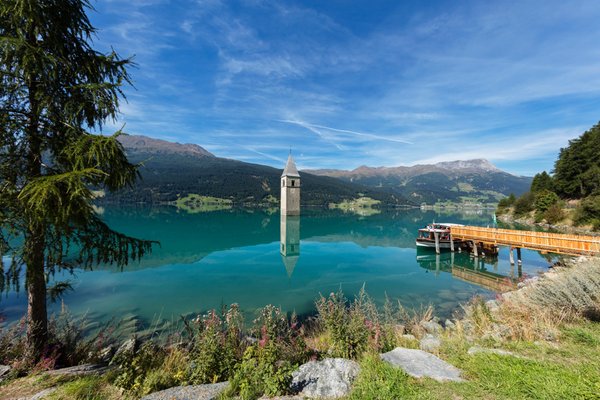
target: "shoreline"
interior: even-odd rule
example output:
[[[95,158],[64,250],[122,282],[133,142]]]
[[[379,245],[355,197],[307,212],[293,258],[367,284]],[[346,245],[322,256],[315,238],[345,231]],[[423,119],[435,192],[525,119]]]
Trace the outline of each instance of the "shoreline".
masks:
[[[516,224],[533,228],[542,228],[548,230],[556,231],[560,233],[573,234],[579,234],[600,237],[600,232],[581,227],[577,227],[570,225],[551,224],[539,222],[535,222],[532,217],[527,217],[515,218],[512,212],[501,214],[500,215],[496,214],[498,221],[510,225]]]

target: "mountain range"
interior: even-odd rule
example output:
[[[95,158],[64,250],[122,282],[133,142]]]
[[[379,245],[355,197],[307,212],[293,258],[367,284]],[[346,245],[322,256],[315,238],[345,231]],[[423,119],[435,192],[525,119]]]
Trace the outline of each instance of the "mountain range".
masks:
[[[472,159],[474,160],[442,162],[436,164],[393,167],[372,167],[362,166],[350,171],[325,169],[305,171],[316,175],[333,177],[375,188],[385,188],[406,198],[413,202],[429,204],[448,201],[466,203],[472,202],[479,203],[494,203],[511,193],[523,193],[529,190],[532,178],[513,175],[499,169],[485,159]]]
[[[372,167],[362,166],[350,171],[325,169],[301,171],[302,183],[302,203],[309,205],[324,205],[365,196],[378,200],[387,205],[431,204],[442,201],[492,203],[511,193],[520,194],[529,189],[531,178],[512,175],[497,168],[486,160],[473,160],[446,162],[430,165],[418,165],[410,167]],[[193,144],[181,144],[137,135],[121,135],[119,138],[131,162],[143,164],[140,169],[141,177],[135,187],[110,196],[110,199],[125,202],[145,202],[150,203],[175,201],[179,198],[191,194],[230,199],[238,203],[261,203],[278,201],[281,169],[218,157],[200,146]]]
[[[282,170],[267,166],[218,157],[198,145],[175,143],[143,136],[121,135],[119,139],[125,149],[130,162],[143,164],[140,169],[141,177],[134,188],[127,189],[109,196],[110,200],[125,202],[159,203],[176,201],[178,198],[193,194],[229,199],[236,203],[277,203],[280,195],[279,184]],[[409,202],[398,194],[378,188],[372,188],[340,179],[306,173],[302,173],[302,203],[308,205],[325,205],[363,196],[371,197],[385,204],[394,205],[408,204]]]

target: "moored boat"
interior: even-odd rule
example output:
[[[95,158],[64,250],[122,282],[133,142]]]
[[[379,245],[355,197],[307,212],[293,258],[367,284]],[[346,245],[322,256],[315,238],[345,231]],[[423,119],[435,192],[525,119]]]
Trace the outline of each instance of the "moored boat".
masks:
[[[432,223],[425,228],[419,229],[417,238],[416,239],[416,246],[435,249],[436,247],[436,234],[438,237],[438,241],[439,249],[451,249],[450,239],[451,227],[454,226],[464,226],[460,224],[450,223]]]

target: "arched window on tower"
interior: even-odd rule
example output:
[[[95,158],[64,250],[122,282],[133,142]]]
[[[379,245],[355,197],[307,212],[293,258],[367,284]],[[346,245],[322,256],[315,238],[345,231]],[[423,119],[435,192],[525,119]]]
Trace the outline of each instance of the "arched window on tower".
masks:
[[[295,180],[291,180],[291,186],[295,186]]]

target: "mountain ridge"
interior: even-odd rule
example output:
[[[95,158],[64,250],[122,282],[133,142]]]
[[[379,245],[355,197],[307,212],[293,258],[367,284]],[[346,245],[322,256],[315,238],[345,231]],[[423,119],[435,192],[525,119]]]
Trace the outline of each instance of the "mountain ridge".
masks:
[[[137,181],[134,187],[107,196],[105,200],[127,203],[169,203],[191,194],[229,199],[238,204],[278,204],[280,193],[280,180],[282,169],[230,159],[218,157],[198,145],[180,144],[138,135],[123,135],[118,138],[124,148],[130,162],[143,164],[140,169],[141,179]],[[363,196],[371,197],[387,205],[401,205],[414,204],[396,193],[381,189],[373,188],[339,179],[302,172],[301,176],[303,190],[301,198],[304,205],[326,206],[331,203],[337,203]]]
[[[499,169],[485,159],[471,159],[410,166],[384,167],[360,166],[351,171],[336,169],[302,169],[303,204],[322,205],[367,196],[379,200],[388,205],[434,203],[448,201],[458,203],[494,203],[511,193],[517,195],[528,191],[532,178],[515,176]],[[260,203],[265,202],[273,203],[279,199],[279,181],[282,169],[218,157],[198,145],[177,143],[136,135],[123,135],[119,137],[131,162],[144,163],[140,171],[143,179],[135,188],[113,197],[139,202],[171,202],[189,194],[197,194],[230,199],[236,202]]]

